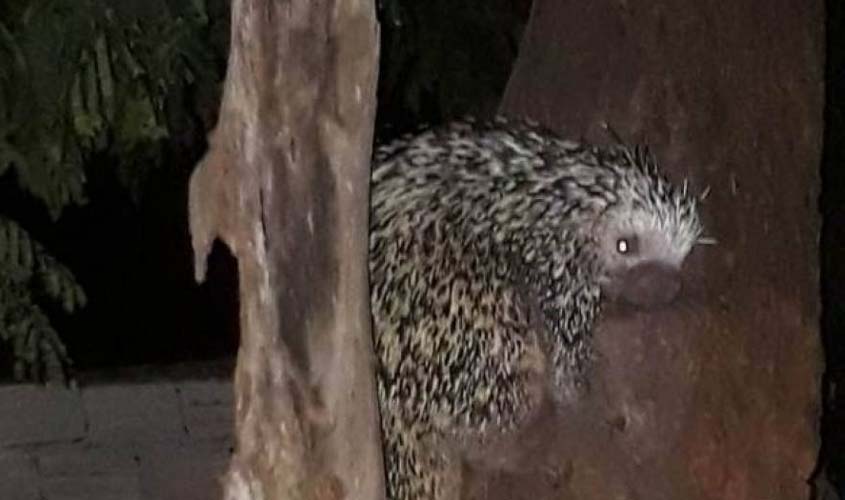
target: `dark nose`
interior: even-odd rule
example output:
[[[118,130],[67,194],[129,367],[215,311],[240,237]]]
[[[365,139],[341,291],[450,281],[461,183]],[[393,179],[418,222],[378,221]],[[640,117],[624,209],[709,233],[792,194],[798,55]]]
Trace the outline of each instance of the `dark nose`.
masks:
[[[636,306],[653,306],[666,304],[672,301],[678,294],[681,288],[681,282],[678,269],[672,266],[655,262],[646,262],[629,269],[622,278],[621,287],[622,291],[621,295],[624,300]]]

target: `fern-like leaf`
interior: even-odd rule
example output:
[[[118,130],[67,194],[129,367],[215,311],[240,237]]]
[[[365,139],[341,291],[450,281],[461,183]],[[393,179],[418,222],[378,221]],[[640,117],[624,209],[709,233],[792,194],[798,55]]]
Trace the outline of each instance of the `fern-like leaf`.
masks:
[[[39,302],[45,298],[59,304],[68,314],[85,305],[86,298],[82,288],[68,268],[60,263],[22,227],[11,219],[0,217],[0,339],[11,351],[11,356],[14,360],[14,375],[18,380],[44,379],[53,380],[65,373],[71,365],[65,346]]]

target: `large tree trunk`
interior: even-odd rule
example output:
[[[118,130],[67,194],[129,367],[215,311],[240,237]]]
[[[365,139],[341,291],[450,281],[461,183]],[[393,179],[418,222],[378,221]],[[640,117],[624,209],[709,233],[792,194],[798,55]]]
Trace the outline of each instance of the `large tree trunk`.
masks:
[[[619,1],[567,2],[536,0],[517,63],[503,102],[504,113],[528,115],[568,135],[604,142],[613,140],[600,127],[605,120],[625,139],[652,143],[670,178],[690,177],[692,187],[712,189],[703,210],[709,234],[718,239],[718,246],[697,248],[687,263],[686,298],[674,308],[654,312],[608,311],[596,335],[600,358],[590,397],[564,410],[523,442],[526,454],[542,465],[537,472],[486,477],[489,498],[574,498],[791,500],[809,498],[808,481],[816,461],[820,374],[817,197],[822,125],[823,11],[822,1]]]
[[[191,180],[190,219],[198,279],[204,277],[205,259],[215,238],[223,239],[238,259],[240,287],[241,343],[235,377],[236,405],[236,450],[225,481],[225,497],[229,500],[323,498],[373,499],[383,497],[380,442],[373,376],[366,261],[369,163],[372,141],[377,65],[377,31],[373,1],[235,0],[232,5],[231,51],[219,123],[212,136],[210,150]]]

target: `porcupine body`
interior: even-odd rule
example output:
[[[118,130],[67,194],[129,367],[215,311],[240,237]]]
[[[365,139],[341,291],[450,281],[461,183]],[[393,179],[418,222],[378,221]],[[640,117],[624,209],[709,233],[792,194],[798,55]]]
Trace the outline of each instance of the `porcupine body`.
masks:
[[[371,292],[388,491],[390,500],[439,500],[456,497],[461,451],[517,430],[547,394],[561,402],[577,392],[589,363],[591,330],[604,296],[627,298],[633,303],[660,302],[677,292],[677,271],[702,231],[694,197],[666,182],[645,150],[620,146],[601,148],[565,140],[529,123],[498,118],[488,123],[457,122],[388,144],[377,150],[372,175],[370,257]]]

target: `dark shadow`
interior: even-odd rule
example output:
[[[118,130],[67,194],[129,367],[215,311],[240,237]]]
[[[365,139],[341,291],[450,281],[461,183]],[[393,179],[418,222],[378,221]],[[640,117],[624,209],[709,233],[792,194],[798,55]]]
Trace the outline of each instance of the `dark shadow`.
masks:
[[[826,360],[826,369],[823,382],[823,398],[824,408],[821,426],[822,444],[817,473],[826,477],[838,491],[842,492],[845,485],[845,345],[841,338],[845,322],[845,7],[840,0],[828,0],[827,5],[827,58],[825,72],[825,126],[823,160],[821,169],[822,189],[820,208],[823,218],[821,242],[822,335]],[[825,498],[825,492],[820,490],[816,498]]]

